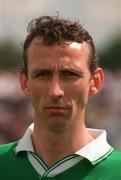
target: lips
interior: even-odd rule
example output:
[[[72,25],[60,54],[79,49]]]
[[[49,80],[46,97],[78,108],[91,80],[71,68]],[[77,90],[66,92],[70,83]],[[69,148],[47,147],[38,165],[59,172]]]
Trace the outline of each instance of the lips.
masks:
[[[63,113],[68,109],[70,108],[66,106],[49,106],[45,108],[46,111],[50,113],[58,114]]]

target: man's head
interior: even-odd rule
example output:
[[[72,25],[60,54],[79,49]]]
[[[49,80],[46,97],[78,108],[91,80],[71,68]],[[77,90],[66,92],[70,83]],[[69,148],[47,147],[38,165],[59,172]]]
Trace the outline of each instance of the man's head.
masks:
[[[28,67],[27,64],[27,51],[30,45],[35,37],[40,37],[40,38],[45,45],[50,46],[56,44],[60,44],[63,42],[74,42],[81,43],[86,42],[89,46],[90,51],[89,64],[89,68],[91,73],[93,73],[96,69],[98,66],[98,58],[96,55],[94,44],[92,39],[89,33],[80,25],[78,21],[72,21],[64,19],[57,17],[43,16],[36,19],[32,20],[28,26],[28,35],[24,43],[23,53],[24,63],[24,70],[27,76]]]
[[[81,123],[83,124],[85,111],[89,96],[97,95],[102,86],[104,77],[103,72],[101,68],[97,67],[97,61],[95,53],[95,49],[92,40],[90,36],[81,26],[78,22],[73,23],[69,21],[53,17],[41,17],[30,24],[30,33],[27,38],[24,45],[24,53],[25,69],[20,75],[20,81],[22,89],[25,95],[30,96],[35,111],[35,115],[39,121],[37,120],[42,126],[55,131],[66,130],[64,129],[69,128]]]

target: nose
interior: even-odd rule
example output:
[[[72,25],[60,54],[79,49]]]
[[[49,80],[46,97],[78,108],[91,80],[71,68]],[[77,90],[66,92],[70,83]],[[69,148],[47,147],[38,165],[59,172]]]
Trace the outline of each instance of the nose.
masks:
[[[48,95],[54,98],[55,96],[55,98],[59,97],[63,97],[64,96],[64,92],[60,84],[61,84],[60,81],[58,77],[53,77],[53,78],[50,85],[48,94],[50,94]]]

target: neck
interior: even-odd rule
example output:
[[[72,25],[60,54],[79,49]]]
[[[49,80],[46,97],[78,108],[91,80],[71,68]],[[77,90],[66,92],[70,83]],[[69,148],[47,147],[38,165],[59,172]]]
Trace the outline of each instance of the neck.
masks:
[[[58,132],[53,132],[46,129],[35,123],[33,132],[32,137],[34,147],[36,154],[42,158],[46,163],[49,167],[50,166],[60,159],[67,155],[72,154],[80,149],[93,140],[93,138],[89,133],[86,128],[84,124],[83,127],[81,123],[74,127],[64,131]]]

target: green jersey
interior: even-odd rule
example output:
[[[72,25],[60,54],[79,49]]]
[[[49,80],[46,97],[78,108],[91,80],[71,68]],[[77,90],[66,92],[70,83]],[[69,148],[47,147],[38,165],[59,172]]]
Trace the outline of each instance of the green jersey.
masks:
[[[109,145],[106,139],[106,131],[102,130],[98,130],[88,129],[95,139],[91,142],[73,154],[69,154],[69,155],[59,160],[50,167],[48,167],[41,157],[38,156],[34,151],[34,150],[31,138],[31,134],[34,128],[30,126],[27,130],[25,134],[19,141],[8,144],[0,145],[0,180],[38,180],[42,179],[49,180],[121,180],[121,152],[114,149]]]
[[[56,164],[58,164],[58,166],[63,162],[64,164],[64,159],[67,159],[67,157],[59,161],[50,168],[48,168],[42,176],[36,171],[29,161],[27,157],[27,152],[24,151],[18,154],[15,153],[15,148],[17,144],[18,143],[10,143],[12,144],[0,145],[0,180],[38,180],[42,179],[49,180],[120,180],[121,178],[121,153],[116,150],[112,150],[112,152],[107,156],[94,165],[93,165],[86,159],[85,158],[81,160],[77,163],[64,171],[52,177],[48,177],[48,172],[52,171],[55,167],[57,168]],[[39,163],[41,163],[41,159],[36,155],[35,154],[36,158],[40,159]],[[71,155],[70,158],[71,160]]]

